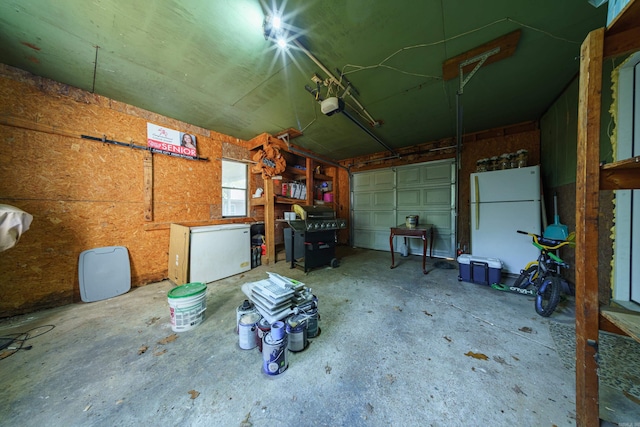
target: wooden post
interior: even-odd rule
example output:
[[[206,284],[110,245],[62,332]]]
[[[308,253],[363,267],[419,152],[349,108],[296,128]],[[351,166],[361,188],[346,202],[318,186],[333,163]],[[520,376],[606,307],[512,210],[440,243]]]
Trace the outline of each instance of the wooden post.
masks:
[[[599,426],[598,379],[596,355],[598,343],[599,322],[598,283],[598,240],[600,124],[604,28],[591,31],[581,46],[577,148],[576,205],[576,248],[575,252],[576,296],[576,419],[578,426]]]
[[[306,181],[305,183],[307,187],[307,191],[305,203],[308,205],[313,205],[315,197],[315,187],[314,174],[315,162],[311,158],[307,157],[305,162],[306,172],[305,177]]]
[[[150,151],[146,151],[144,155],[144,215],[145,221],[153,221],[153,155]]]
[[[269,177],[264,179],[264,196],[265,200],[264,211],[265,233],[266,249],[266,258],[267,256],[266,264],[276,263],[275,238],[275,220],[274,197],[274,185],[271,177]]]

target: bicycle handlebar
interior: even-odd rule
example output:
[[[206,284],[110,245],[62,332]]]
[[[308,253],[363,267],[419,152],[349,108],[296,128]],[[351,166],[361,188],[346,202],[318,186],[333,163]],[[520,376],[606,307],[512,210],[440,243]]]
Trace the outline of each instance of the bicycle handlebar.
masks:
[[[547,250],[555,250],[561,247],[566,245],[575,246],[575,242],[568,240],[562,240],[562,241],[551,239],[545,238],[542,236],[536,234],[523,231],[517,230],[518,233],[528,235],[532,237],[534,241],[534,244],[538,245]]]

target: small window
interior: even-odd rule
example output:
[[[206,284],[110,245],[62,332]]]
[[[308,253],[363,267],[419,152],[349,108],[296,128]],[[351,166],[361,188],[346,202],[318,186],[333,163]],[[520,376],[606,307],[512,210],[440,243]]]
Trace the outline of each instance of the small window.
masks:
[[[226,217],[247,216],[247,165],[242,163],[226,160],[222,160],[222,216]]]

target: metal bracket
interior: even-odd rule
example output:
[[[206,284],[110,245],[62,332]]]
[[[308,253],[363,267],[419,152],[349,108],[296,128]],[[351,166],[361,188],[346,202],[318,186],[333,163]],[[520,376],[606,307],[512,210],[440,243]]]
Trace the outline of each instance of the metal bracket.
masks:
[[[289,145],[289,134],[288,132],[281,135],[279,135],[278,134],[277,139],[279,139],[286,143],[285,144]]]
[[[463,94],[463,88],[489,57],[496,54],[500,51],[500,46],[493,49],[484,53],[468,59],[464,61],[459,64],[460,81],[459,94]],[[468,65],[472,64],[478,62],[472,71],[464,78],[463,72],[463,68]]]
[[[596,364],[600,365],[599,364],[599,346],[597,341],[592,339],[587,339],[586,343],[595,349],[595,353],[593,357],[594,357]]]

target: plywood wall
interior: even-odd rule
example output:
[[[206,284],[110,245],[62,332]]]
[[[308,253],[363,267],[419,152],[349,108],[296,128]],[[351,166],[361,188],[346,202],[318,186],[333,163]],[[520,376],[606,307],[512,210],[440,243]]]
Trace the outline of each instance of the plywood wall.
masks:
[[[0,203],[15,206],[33,215],[33,222],[16,247],[0,253],[0,318],[79,301],[78,260],[81,251],[104,246],[125,246],[129,250],[133,287],[167,278],[167,258],[170,222],[204,224],[221,222],[221,158],[224,151],[248,159],[247,142],[181,122],[8,67],[0,64],[0,155]],[[197,138],[198,155],[209,161],[196,161],[156,154],[152,155],[152,222],[145,218],[144,159],[149,152],[82,139],[80,135],[89,135],[142,146],[146,145],[147,122],[194,134]]]
[[[462,249],[466,246],[468,252],[470,247],[470,174],[476,171],[476,162],[480,159],[489,158],[507,153],[513,153],[523,149],[528,151],[528,166],[540,164],[540,133],[536,122],[529,122],[515,126],[493,129],[483,132],[465,136],[462,150],[459,189],[459,201],[460,207],[458,215],[458,240]]]

